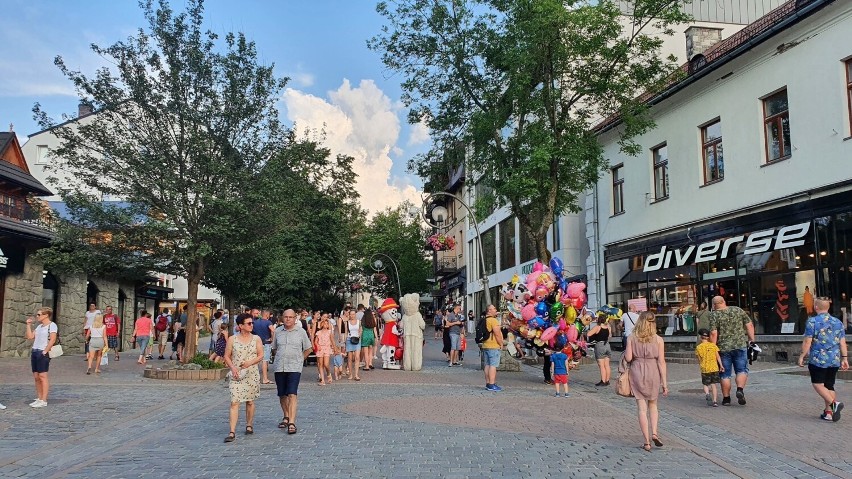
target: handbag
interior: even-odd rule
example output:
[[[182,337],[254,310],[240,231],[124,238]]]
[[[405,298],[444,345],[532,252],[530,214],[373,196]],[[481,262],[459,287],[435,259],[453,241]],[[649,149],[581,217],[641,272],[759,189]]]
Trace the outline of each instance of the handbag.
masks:
[[[48,358],[53,359],[62,356],[64,353],[63,349],[60,343],[61,343],[57,327],[57,335],[56,342],[51,348],[48,353]]]
[[[617,395],[624,397],[634,397],[629,381],[629,370],[630,366],[623,356],[622,357],[617,370],[619,374],[615,382],[615,391]]]
[[[353,345],[358,345],[360,342],[360,337],[354,336],[349,338],[349,343]]]

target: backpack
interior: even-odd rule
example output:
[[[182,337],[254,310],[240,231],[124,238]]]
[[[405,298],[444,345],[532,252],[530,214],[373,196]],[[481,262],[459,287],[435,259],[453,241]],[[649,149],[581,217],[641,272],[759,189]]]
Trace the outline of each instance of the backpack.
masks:
[[[157,320],[157,322],[155,326],[155,329],[159,332],[163,332],[167,330],[168,328],[168,317],[165,315],[160,315]]]
[[[476,323],[475,330],[475,340],[476,344],[480,345],[490,337],[492,333],[487,329],[487,318],[482,318]]]

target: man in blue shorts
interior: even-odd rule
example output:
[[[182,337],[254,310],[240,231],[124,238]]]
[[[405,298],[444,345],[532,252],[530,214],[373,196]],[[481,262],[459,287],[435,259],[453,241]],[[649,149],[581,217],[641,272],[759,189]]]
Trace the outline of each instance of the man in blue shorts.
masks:
[[[722,406],[731,406],[731,374],[736,373],[736,396],[740,405],[746,405],[744,390],[747,383],[748,373],[747,351],[749,342],[754,342],[755,333],[753,324],[748,314],[739,307],[727,305],[723,296],[715,296],[712,300],[713,310],[710,314],[710,321],[711,341],[718,346],[723,368],[720,376],[720,380],[723,397]]]
[[[497,319],[497,308],[493,305],[488,305],[486,312],[486,328],[489,332],[488,338],[480,344],[482,350],[484,366],[484,371],[486,383],[486,390],[494,392],[502,391],[502,388],[496,385],[496,372],[500,362],[501,350],[504,344],[500,323]]]
[[[313,346],[305,330],[296,326],[296,314],[294,310],[288,308],[283,314],[283,326],[279,326],[274,333],[272,347],[275,351],[275,359],[273,365],[274,375],[281,408],[283,412],[283,419],[279,422],[278,427],[287,429],[288,434],[294,434],[298,431],[295,423],[298,402],[297,395],[304,361],[313,350]]]
[[[269,312],[265,310],[260,318],[260,311],[256,309],[252,309],[253,325],[252,334],[256,335],[260,338],[263,345],[264,353],[264,358],[261,364],[262,384],[272,384],[268,376],[268,365],[271,357],[272,343],[272,336],[274,329],[273,323],[269,319]]]
[[[814,303],[816,315],[808,319],[805,330],[801,354],[798,361],[799,367],[804,367],[804,356],[809,355],[809,362],[808,366],[813,388],[824,401],[824,409],[820,419],[835,422],[839,421],[844,404],[837,400],[835,388],[836,375],[839,369],[849,370],[848,353],[844,329],[842,322],[828,313],[830,302],[827,298],[818,298]]]

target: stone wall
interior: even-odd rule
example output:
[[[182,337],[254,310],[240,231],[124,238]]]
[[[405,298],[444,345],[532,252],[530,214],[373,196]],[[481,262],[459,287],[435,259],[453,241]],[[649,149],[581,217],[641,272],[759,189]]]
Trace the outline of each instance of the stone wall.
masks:
[[[58,325],[63,349],[66,353],[81,353],[84,349],[83,327],[85,310],[87,310],[86,298],[87,288],[87,277],[83,274],[68,274],[58,276],[59,286],[59,313],[56,321]]]
[[[42,303],[42,286],[43,282],[42,265],[34,261],[30,251],[25,258],[24,265],[24,271],[20,274],[7,274],[5,282],[5,290],[4,294],[2,334],[0,334],[0,357],[21,357],[28,356],[31,349],[31,342],[25,339],[26,326],[25,321],[27,316],[33,315]]]

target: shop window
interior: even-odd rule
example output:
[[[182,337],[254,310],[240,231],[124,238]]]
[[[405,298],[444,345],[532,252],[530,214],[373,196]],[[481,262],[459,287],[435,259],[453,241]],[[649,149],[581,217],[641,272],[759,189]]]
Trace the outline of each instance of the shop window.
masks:
[[[641,267],[637,270],[631,270],[630,265],[630,259],[621,259],[623,260],[610,261],[605,264],[605,272],[606,288],[608,293],[633,289],[637,287],[640,283],[644,285],[646,280],[646,276]]]
[[[789,158],[791,154],[791,146],[787,90],[785,89],[763,99],[764,121],[766,156],[767,163],[769,163]]]
[[[500,269],[503,270],[516,266],[515,257],[515,246],[516,240],[515,229],[515,217],[510,217],[499,222],[500,248]]]
[[[484,255],[485,267],[486,271],[485,272],[486,275],[494,274],[496,271],[496,235],[495,228],[491,228],[482,234],[482,247]]]
[[[611,169],[612,183],[612,201],[613,209],[612,214],[616,215],[624,213],[624,207],[623,186],[624,182],[623,173],[623,164],[619,164]]]
[[[724,165],[721,121],[717,119],[701,128],[702,140],[702,155],[703,161],[704,185],[720,181],[724,178]]]
[[[847,59],[845,62],[846,78],[846,82],[847,104],[849,112],[850,130],[850,135],[852,135],[852,59]]]
[[[669,194],[668,160],[667,149],[667,145],[663,144],[653,150],[653,161],[655,201],[660,201],[668,198]]]

